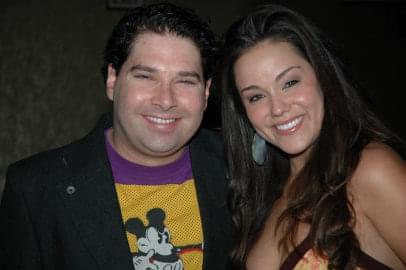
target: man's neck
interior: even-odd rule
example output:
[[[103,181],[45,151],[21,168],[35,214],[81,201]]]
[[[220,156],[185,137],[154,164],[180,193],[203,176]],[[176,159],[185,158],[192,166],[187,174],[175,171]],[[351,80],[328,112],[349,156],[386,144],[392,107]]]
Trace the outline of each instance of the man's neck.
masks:
[[[153,167],[165,165],[169,164],[179,159],[182,155],[186,147],[186,146],[183,147],[174,152],[167,155],[157,155],[151,156],[153,155],[144,154],[136,150],[131,150],[135,147],[121,143],[121,141],[116,138],[113,127],[106,131],[106,137],[110,144],[118,154],[129,161],[140,165]]]

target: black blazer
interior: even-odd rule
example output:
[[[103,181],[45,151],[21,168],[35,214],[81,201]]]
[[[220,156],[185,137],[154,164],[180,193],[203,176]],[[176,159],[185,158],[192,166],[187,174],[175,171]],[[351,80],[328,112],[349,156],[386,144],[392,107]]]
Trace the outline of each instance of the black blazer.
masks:
[[[0,207],[0,269],[33,269],[81,269],[130,270],[134,269],[117,198],[112,174],[105,147],[104,130],[111,125],[105,116],[93,131],[82,139],[67,146],[39,154],[11,165],[7,171],[6,185]],[[210,131],[200,130],[190,143],[191,158],[202,222],[204,238],[204,253],[203,270],[218,270],[227,269],[230,234],[230,220],[225,201],[226,195],[225,167],[220,138]]]

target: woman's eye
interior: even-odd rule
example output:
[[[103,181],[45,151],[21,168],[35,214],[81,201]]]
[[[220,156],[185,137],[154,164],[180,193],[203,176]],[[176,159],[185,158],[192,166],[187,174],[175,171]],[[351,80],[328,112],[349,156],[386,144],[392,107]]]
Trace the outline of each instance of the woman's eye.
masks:
[[[259,100],[263,97],[263,95],[257,94],[258,95],[254,95],[248,98],[249,103],[253,103],[258,101]]]
[[[298,80],[291,80],[289,81],[284,84],[282,89],[286,89],[291,87],[295,85],[300,81]]]

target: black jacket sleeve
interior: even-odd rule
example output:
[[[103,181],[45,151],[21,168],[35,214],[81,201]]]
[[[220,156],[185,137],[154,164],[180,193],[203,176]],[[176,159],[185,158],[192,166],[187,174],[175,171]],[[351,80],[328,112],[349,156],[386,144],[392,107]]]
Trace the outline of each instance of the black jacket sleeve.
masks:
[[[32,270],[41,269],[41,265],[39,252],[34,230],[30,218],[26,201],[22,192],[15,186],[17,179],[16,179],[12,169],[9,169],[6,178],[6,183],[0,206],[0,269],[7,270],[28,269]]]

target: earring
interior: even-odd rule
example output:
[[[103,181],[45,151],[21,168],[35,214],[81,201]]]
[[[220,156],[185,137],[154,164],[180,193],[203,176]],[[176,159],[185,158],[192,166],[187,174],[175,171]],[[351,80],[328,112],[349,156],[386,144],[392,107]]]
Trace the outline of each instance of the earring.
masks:
[[[266,153],[266,141],[259,135],[255,132],[252,145],[252,156],[256,164],[260,166],[264,164]]]

